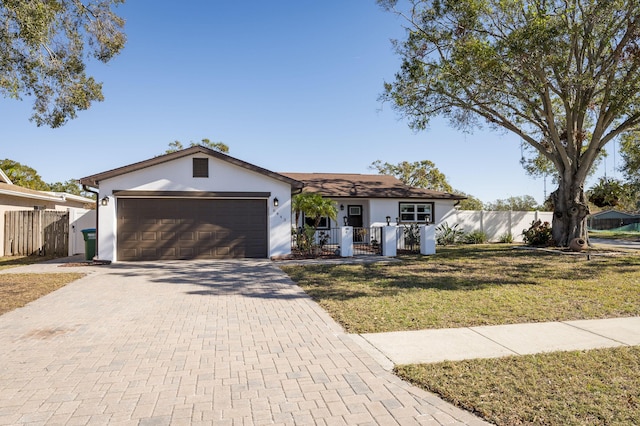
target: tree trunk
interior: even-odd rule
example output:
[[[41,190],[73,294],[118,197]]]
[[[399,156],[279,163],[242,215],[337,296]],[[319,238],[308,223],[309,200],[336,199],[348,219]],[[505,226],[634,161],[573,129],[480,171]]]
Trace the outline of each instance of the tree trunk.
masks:
[[[573,238],[582,238],[588,242],[587,221],[587,217],[590,212],[584,193],[583,182],[577,182],[574,176],[570,176],[560,180],[558,189],[551,194],[554,206],[554,212],[552,226],[552,234],[555,245],[561,247],[567,247]]]

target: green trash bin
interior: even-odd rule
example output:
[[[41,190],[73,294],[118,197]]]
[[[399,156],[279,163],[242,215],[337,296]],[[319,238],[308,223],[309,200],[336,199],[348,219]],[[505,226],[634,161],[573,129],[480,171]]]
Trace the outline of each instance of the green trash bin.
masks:
[[[85,260],[91,260],[95,257],[96,253],[96,229],[94,228],[82,229],[81,231],[83,235],[85,243]]]

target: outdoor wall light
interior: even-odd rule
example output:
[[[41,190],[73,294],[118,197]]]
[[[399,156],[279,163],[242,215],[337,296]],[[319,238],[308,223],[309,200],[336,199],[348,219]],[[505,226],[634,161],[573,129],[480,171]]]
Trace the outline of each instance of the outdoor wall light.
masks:
[[[109,202],[109,198],[110,197],[106,196],[100,200],[100,204],[103,206],[107,206]]]
[[[344,210],[344,206],[342,203],[340,206],[340,210],[343,211]]]
[[[346,216],[343,217],[344,225],[345,226],[349,225],[348,224],[348,217]]]
[[[396,217],[396,224],[399,224],[399,219],[400,218]]]
[[[390,216],[386,216],[386,223],[388,227],[390,224],[390,218],[391,220]]]
[[[273,203],[274,207],[278,207],[279,205],[279,201],[277,197],[273,199]]]

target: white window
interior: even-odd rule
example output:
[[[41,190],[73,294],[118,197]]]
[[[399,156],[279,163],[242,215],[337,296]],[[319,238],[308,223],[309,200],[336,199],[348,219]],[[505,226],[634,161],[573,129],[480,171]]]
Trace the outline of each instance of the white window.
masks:
[[[324,216],[320,218],[319,224],[317,229],[330,229],[330,218],[326,216]],[[314,218],[310,217],[305,217],[304,219],[304,223],[312,227],[314,226],[315,220]]]
[[[399,203],[399,214],[400,222],[429,223],[433,223],[433,215],[434,203]]]

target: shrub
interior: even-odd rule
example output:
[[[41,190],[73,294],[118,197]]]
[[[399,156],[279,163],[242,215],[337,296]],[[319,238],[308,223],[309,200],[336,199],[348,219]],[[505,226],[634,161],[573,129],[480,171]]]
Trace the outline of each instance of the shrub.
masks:
[[[504,243],[509,244],[513,243],[513,236],[509,231],[508,233],[502,234],[499,238],[499,243]]]
[[[297,229],[292,230],[293,235],[296,245],[297,249],[301,252],[311,252],[312,246],[314,241],[315,231],[314,227],[305,224],[304,226]]]
[[[469,233],[464,236],[464,242],[468,244],[483,244],[487,242],[487,236],[485,232],[477,230],[478,231],[473,231]]]
[[[463,230],[459,228],[459,224],[455,224],[450,227],[446,221],[436,228],[436,243],[439,245],[446,245],[453,244],[457,243],[464,234]]]
[[[532,246],[548,246],[553,244],[552,234],[552,230],[551,226],[549,222],[542,222],[541,220],[537,220],[532,222],[532,224],[530,228],[526,230],[523,230],[523,238],[525,243]]]

